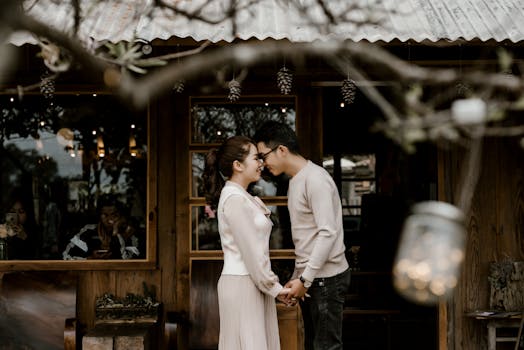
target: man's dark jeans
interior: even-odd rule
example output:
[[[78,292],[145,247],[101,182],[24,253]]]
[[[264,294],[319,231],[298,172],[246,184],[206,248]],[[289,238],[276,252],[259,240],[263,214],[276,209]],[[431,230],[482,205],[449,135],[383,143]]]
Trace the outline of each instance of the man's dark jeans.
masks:
[[[342,336],[343,310],[345,297],[349,287],[351,275],[349,269],[342,273],[328,278],[316,278],[307,293],[311,296],[305,298],[301,305],[304,320],[305,334],[305,350],[343,350]]]

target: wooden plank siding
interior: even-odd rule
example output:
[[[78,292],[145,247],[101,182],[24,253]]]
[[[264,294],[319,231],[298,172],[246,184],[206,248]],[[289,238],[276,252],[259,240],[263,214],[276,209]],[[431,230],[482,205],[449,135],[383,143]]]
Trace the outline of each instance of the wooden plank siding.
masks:
[[[439,349],[458,350],[474,350],[487,348],[485,325],[479,321],[465,316],[465,312],[489,308],[489,288],[488,275],[490,261],[524,260],[523,230],[524,210],[524,154],[516,139],[488,139],[484,141],[480,176],[466,221],[467,229],[466,258],[463,265],[462,274],[452,300],[448,302],[446,309],[441,308],[440,316],[447,316],[447,325],[441,322],[440,343]],[[450,151],[442,151],[439,157],[440,166],[439,173],[439,200],[455,203],[460,190],[457,186],[461,183],[462,165],[465,155],[464,148],[453,147]],[[447,338],[447,345],[442,343]],[[447,332],[445,337],[443,331]]]

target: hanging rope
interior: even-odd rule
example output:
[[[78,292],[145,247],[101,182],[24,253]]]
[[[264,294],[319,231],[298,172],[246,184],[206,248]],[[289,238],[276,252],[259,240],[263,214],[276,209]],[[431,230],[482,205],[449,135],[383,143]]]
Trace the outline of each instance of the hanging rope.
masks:
[[[473,132],[470,147],[462,166],[462,180],[457,190],[458,192],[456,206],[462,210],[465,216],[469,213],[472,201],[480,175],[480,169],[482,154],[483,138],[485,126],[483,125],[476,128]]]

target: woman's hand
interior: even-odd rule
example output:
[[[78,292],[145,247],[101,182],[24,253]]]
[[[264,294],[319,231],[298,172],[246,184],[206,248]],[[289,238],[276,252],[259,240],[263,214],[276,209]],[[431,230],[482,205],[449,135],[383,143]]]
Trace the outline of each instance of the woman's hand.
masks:
[[[295,298],[290,298],[292,297],[288,294],[292,291],[290,290],[292,289],[284,287],[279,293],[276,298],[281,302],[285,304],[287,305],[285,306],[294,306],[296,303],[297,302]]]

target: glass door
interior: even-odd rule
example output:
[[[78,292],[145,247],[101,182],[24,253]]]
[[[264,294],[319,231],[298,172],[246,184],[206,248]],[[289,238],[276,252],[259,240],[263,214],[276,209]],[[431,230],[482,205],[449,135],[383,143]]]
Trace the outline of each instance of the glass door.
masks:
[[[253,96],[240,99],[234,103],[227,102],[223,97],[194,97],[190,99],[190,131],[189,150],[190,172],[188,188],[189,195],[188,210],[190,214],[189,232],[190,286],[190,321],[192,325],[190,332],[190,348],[216,348],[218,341],[218,304],[216,286],[222,267],[222,254],[216,212],[206,203],[202,190],[202,177],[207,151],[220,146],[221,142],[227,138],[236,135],[253,136],[259,126],[267,120],[276,120],[287,122],[294,130],[296,126],[295,98],[286,96],[264,97]],[[293,270],[294,262],[294,255],[287,204],[287,193],[288,179],[284,177],[273,177],[268,173],[248,189],[252,194],[260,197],[271,211],[271,218],[273,225],[270,241],[270,251],[272,259],[272,268],[283,282],[288,280]]]

